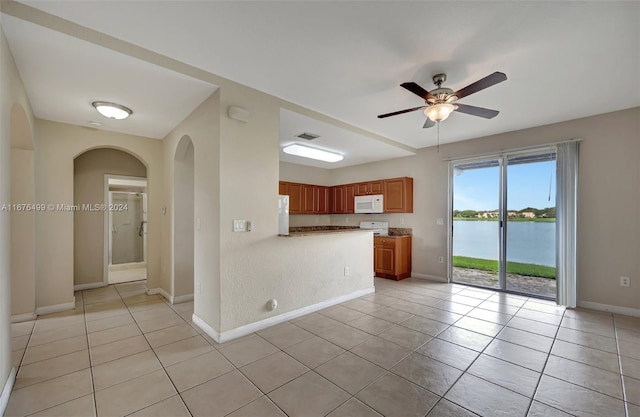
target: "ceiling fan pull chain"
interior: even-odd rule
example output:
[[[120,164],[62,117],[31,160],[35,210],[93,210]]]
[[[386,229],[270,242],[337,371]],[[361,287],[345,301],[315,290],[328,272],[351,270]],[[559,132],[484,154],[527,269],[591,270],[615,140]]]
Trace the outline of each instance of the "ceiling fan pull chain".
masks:
[[[440,122],[438,122],[436,123],[437,127],[437,153],[439,153],[439,132]]]

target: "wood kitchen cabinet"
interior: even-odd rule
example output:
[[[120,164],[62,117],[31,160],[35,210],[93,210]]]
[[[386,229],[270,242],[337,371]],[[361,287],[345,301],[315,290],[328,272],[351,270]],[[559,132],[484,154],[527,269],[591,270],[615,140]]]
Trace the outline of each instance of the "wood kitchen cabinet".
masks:
[[[374,236],[374,270],[376,276],[386,278],[397,280],[408,278],[411,274],[411,236],[388,237]]]
[[[382,179],[377,181],[373,181],[360,183],[355,184],[355,195],[357,196],[377,194],[383,194],[383,183]]]
[[[330,214],[332,206],[331,202],[331,198],[330,187],[322,186],[317,186],[315,189],[315,214]]]
[[[281,181],[279,184],[279,195],[289,195],[289,214],[303,214],[304,210],[303,188],[303,184],[285,182]]]
[[[331,187],[332,201],[332,205],[331,214],[335,214],[344,213],[346,209],[345,208],[344,186],[335,186]]]
[[[332,196],[330,193],[330,187],[279,181],[279,195],[289,195],[289,210],[290,214],[330,214],[332,207]]]
[[[344,185],[335,186],[331,187],[332,203],[332,210],[330,214],[345,214],[354,213],[354,198],[355,194],[356,184],[348,184]]]
[[[384,181],[384,213],[413,213],[413,179],[408,177],[400,177],[402,178],[386,179]]]
[[[344,188],[344,196],[345,200],[344,209],[343,213],[350,214],[354,213],[355,207],[354,196],[355,198],[355,184],[348,184],[343,186]]]
[[[302,185],[303,204],[302,209],[302,214],[315,214],[316,206],[316,196],[317,186],[311,185]]]
[[[279,182],[279,194],[290,196],[289,202],[290,214],[354,214],[354,197],[362,195],[384,194],[384,213],[413,213],[413,178],[403,177],[393,179],[379,180],[360,183],[339,185],[331,187],[282,181]]]

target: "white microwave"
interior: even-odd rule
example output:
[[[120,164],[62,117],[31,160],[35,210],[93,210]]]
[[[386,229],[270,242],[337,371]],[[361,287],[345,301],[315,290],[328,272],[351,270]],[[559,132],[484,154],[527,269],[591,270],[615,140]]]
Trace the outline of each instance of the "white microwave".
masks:
[[[355,196],[354,205],[354,213],[383,213],[383,200],[384,196],[381,194],[377,195],[373,195]]]

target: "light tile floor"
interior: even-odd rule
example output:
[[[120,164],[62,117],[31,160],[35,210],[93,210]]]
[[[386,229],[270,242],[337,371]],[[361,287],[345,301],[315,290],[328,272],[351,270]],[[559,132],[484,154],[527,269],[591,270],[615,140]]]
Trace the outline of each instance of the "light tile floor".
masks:
[[[215,343],[191,323],[193,302],[170,306],[159,297],[145,295],[143,282],[122,284],[77,293],[75,310],[38,317],[38,321],[12,324],[13,363],[19,370],[5,416],[231,416],[235,417],[304,416],[504,416],[640,416],[640,319],[581,309],[566,310],[549,302],[462,286],[412,279],[398,282],[376,279],[376,293],[222,344]]]

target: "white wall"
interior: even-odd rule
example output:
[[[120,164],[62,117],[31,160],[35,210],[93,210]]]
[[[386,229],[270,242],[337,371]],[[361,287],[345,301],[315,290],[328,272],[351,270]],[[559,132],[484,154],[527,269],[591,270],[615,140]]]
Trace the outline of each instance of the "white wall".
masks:
[[[281,100],[235,83],[221,85],[220,164],[220,256],[221,318],[220,328],[222,332],[356,291],[371,288],[373,283],[372,238],[370,234],[362,234],[309,238],[278,238],[277,192],[279,177],[279,117]],[[248,109],[251,115],[247,124],[226,118],[226,108],[231,105]],[[234,218],[252,221],[252,232],[234,233],[232,227]],[[276,311],[268,312],[265,308],[266,301],[276,297],[281,303]],[[348,261],[353,275],[345,279],[342,269]]]
[[[11,134],[17,127],[11,125],[12,108],[17,105],[21,107],[27,115],[28,131],[33,132],[33,114],[21,80],[1,26],[0,27],[0,204],[10,203],[11,199]],[[8,385],[12,368],[10,344],[11,335],[10,328],[12,303],[11,296],[11,222],[10,212],[0,210],[0,391],[12,388]],[[0,414],[4,411],[0,403]]]
[[[331,170],[322,168],[305,166],[286,162],[279,162],[279,181],[286,181],[319,185],[324,185],[326,186],[333,185],[332,180]]]
[[[35,310],[35,213],[31,211],[11,212],[11,245],[12,317],[17,320],[33,318]],[[11,202],[33,204],[35,200],[34,189],[34,179],[33,150],[11,148]]]
[[[73,162],[73,197],[75,205],[92,204],[103,204],[105,199],[104,180],[105,174],[140,177],[145,178],[147,174],[147,170],[144,164],[134,156],[121,150],[100,148],[90,150],[76,157]],[[105,248],[104,223],[104,212],[98,211],[77,211],[73,213],[74,247],[74,285],[102,283],[105,279],[104,274],[104,252]],[[134,243],[130,242],[132,250]],[[133,208],[129,211],[133,214]]]
[[[182,143],[178,147],[174,160],[173,205],[174,235],[174,280],[173,293],[174,297],[193,295],[194,287],[194,233],[195,225],[194,212],[195,208],[194,193],[194,149],[192,141],[185,135],[180,141],[185,141],[186,145]]]
[[[200,229],[194,232],[194,275],[201,287],[201,293],[194,293],[194,313],[215,329],[219,329],[220,317],[220,189],[220,162],[219,133],[220,113],[219,92],[215,92],[197,108],[169,134],[163,139],[163,163],[165,191],[162,204],[167,207],[167,214],[162,216],[162,279],[157,285],[170,296],[177,295],[172,293],[176,278],[174,274],[174,229],[173,218],[175,197],[173,191],[176,152],[181,139],[186,136],[192,141],[194,150],[194,219],[200,219]]]
[[[469,156],[578,138],[584,139],[580,146],[579,201],[578,212],[578,297],[580,301],[640,309],[640,217],[636,215],[640,210],[640,163],[640,107],[621,111],[440,146],[439,154],[434,148],[422,148],[416,156],[332,170],[332,183],[346,183],[386,177],[409,176],[414,178],[414,214],[366,215],[367,219],[390,221],[391,226],[402,227],[400,223],[404,218],[404,227],[413,227],[413,271],[425,275],[446,277],[446,264],[437,263],[437,256],[447,256],[447,227],[436,225],[435,218],[448,216],[448,165],[445,158]],[[630,288],[619,287],[619,276],[631,276]],[[345,224],[346,215],[331,215],[331,224]],[[348,224],[357,224],[361,216],[349,215]]]
[[[148,287],[153,288],[159,280],[160,272],[160,246],[161,232],[160,228],[161,204],[163,191],[161,158],[162,150],[162,141],[42,120],[36,120],[36,147],[35,163],[36,169],[36,197],[38,202],[48,204],[73,204],[74,158],[90,149],[103,148],[111,148],[125,151],[135,156],[146,165],[148,182],[148,214],[147,255]],[[38,310],[63,308],[73,302],[74,240],[73,226],[74,218],[73,212],[56,210],[36,213],[36,303]]]

